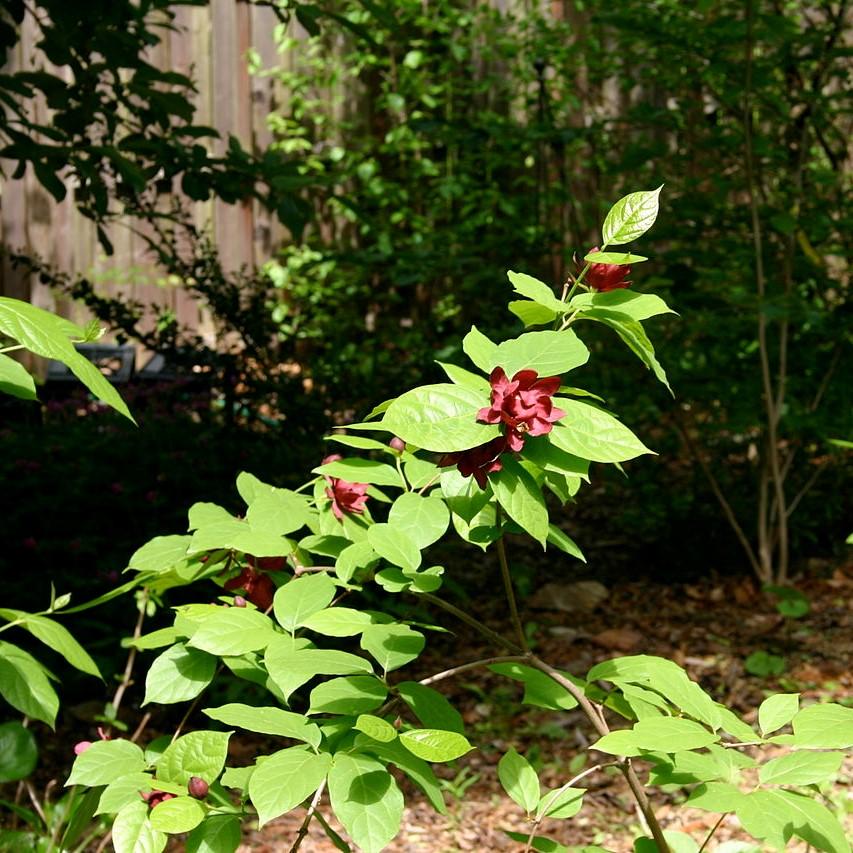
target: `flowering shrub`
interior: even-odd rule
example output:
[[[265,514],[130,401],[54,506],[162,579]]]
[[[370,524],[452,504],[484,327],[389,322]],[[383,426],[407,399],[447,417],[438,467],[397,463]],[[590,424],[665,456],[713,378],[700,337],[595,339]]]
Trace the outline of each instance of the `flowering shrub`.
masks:
[[[566,382],[565,375],[585,365],[590,353],[575,330],[584,320],[606,324],[666,383],[641,321],[670,311],[660,298],[619,287],[599,293],[585,279],[594,265],[619,267],[645,259],[606,250],[640,238],[657,217],[659,191],[632,193],[613,206],[602,227],[602,251],[586,255],[585,265],[557,296],[547,285],[522,273],[508,273],[518,297],[509,307],[532,330],[497,344],[472,327],[462,346],[477,371],[442,363],[448,382],[414,388],[376,407],[365,420],[327,438],[364,456],[328,455],[299,490],[276,488],[245,472],[237,477],[237,489],[247,508],[241,518],[210,502],[190,507],[187,533],[157,537],[140,548],[128,561],[140,584],[155,600],[176,586],[198,588],[199,602],[177,606],[172,626],[132,638],[133,649],[158,652],[146,674],[144,704],[189,704],[213,722],[209,728],[175,734],[141,748],[134,737],[97,741],[77,755],[67,784],[88,787],[97,798],[97,813],[113,815],[112,840],[117,853],[164,850],[169,835],[188,833],[187,849],[233,853],[245,819],[264,824],[304,804],[306,816],[290,850],[298,851],[311,820],[317,820],[338,848],[378,852],[399,832],[405,799],[390,766],[408,776],[439,812],[446,809],[432,764],[453,761],[477,747],[467,739],[461,715],[432,685],[479,665],[524,685],[524,702],[559,711],[578,707],[593,726],[598,765],[544,791],[531,763],[512,749],[499,761],[500,782],[527,816],[510,835],[526,850],[566,850],[539,831],[547,821],[569,819],[582,809],[585,790],[579,783],[594,769],[612,765],[623,774],[639,808],[647,835],[636,840],[636,851],[699,851],[709,842],[662,830],[648,795],[655,786],[682,787],[692,807],[737,815],[746,831],[775,847],[795,836],[830,853],[850,851],[840,824],[812,792],[833,777],[853,739],[853,709],[831,704],[800,707],[798,694],[771,696],[757,709],[760,733],[694,683],[678,665],[644,654],[606,661],[580,677],[553,666],[532,652],[519,616],[505,534],[527,534],[540,544],[582,559],[580,548],[549,519],[546,491],[563,504],[580,492],[592,462],[619,464],[651,451],[591,393]],[[360,592],[374,582],[391,595],[407,595],[461,619],[494,644],[496,656],[463,664],[419,683],[397,674],[423,652],[429,628],[359,604]],[[429,549],[450,530],[483,551],[494,547],[507,600],[507,633],[498,633],[440,593],[445,567],[430,564]],[[279,738],[280,748],[245,767],[226,767],[230,740],[238,729]],[[203,700],[204,690],[223,677],[248,682],[264,700],[213,705]],[[326,799],[351,840],[340,838],[324,816]],[[762,750],[795,749],[768,761]],[[212,583],[223,592],[211,603]]]

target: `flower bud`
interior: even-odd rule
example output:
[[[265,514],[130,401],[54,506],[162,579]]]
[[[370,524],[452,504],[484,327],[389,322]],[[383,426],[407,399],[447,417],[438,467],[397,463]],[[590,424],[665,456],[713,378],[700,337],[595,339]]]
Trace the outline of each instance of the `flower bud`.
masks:
[[[74,751],[75,755],[79,755],[86,751],[90,747],[92,746],[92,742],[83,740],[85,741],[78,742],[74,747]]]
[[[197,799],[203,799],[207,796],[209,789],[208,783],[200,777],[196,776],[192,776],[189,780],[188,785],[188,791],[191,796]]]
[[[247,603],[246,599],[240,595],[236,595],[233,600],[233,606],[238,607],[246,607]]]
[[[392,449],[398,453],[402,453],[405,449],[405,442],[398,437],[394,437],[390,440],[389,445]]]

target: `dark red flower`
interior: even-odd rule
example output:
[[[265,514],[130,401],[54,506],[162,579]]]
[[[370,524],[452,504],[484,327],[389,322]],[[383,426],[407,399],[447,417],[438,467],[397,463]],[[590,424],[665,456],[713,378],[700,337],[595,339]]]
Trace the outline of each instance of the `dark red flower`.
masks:
[[[152,809],[164,801],[177,797],[175,794],[170,793],[159,790],[154,790],[147,792],[140,792],[141,797]]]
[[[625,280],[631,271],[630,266],[599,263],[592,263],[587,271],[585,282],[593,289],[600,292],[605,292],[629,287],[632,282]],[[598,247],[593,247],[588,254],[596,253],[600,251]]]
[[[244,590],[246,598],[262,610],[267,610],[272,604],[276,587],[270,578],[265,574],[258,572],[248,566],[243,569],[241,573],[224,584],[225,590],[233,590],[240,589]]]
[[[506,425],[506,443],[510,450],[517,452],[522,449],[526,435],[538,436],[550,433],[554,422],[565,416],[565,412],[553,407],[551,398],[560,387],[560,377],[538,378],[538,372],[531,370],[523,370],[516,373],[510,381],[502,367],[495,367],[491,374],[491,406],[478,411],[477,419],[486,423]]]
[[[281,556],[277,557],[268,557],[256,558],[247,554],[247,561],[251,567],[270,572],[283,570],[287,564],[286,557]]]
[[[326,480],[329,484],[325,491],[332,504],[332,510],[336,518],[341,521],[345,513],[362,514],[369,496],[366,494],[369,486],[363,483],[354,483],[338,478],[326,476]],[[322,465],[343,459],[339,454],[333,454],[323,459]]]
[[[507,448],[507,440],[505,436],[498,436],[490,441],[474,448],[445,455],[438,463],[442,467],[455,464],[460,474],[465,477],[473,476],[480,487],[485,490],[488,473],[500,471],[502,467],[500,456]]]

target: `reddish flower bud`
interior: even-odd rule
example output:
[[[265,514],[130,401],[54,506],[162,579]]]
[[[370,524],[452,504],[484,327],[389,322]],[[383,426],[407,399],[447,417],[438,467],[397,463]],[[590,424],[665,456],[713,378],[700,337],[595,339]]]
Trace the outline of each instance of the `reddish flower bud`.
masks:
[[[625,280],[631,271],[629,266],[599,263],[592,263],[587,271],[585,282],[593,289],[599,292],[605,292],[629,287],[633,282]],[[588,254],[599,253],[599,247],[593,247]]]
[[[90,747],[92,746],[92,742],[84,740],[75,744],[74,749],[75,755],[79,755],[86,751]]]
[[[175,794],[170,793],[159,790],[154,790],[147,792],[140,791],[140,796],[152,809],[163,802],[176,797]]]
[[[398,437],[394,437],[390,440],[389,445],[392,449],[398,453],[402,453],[405,449],[405,442]]]
[[[188,785],[188,791],[191,796],[197,799],[203,799],[207,796],[209,789],[208,783],[200,777],[196,776],[192,776],[189,780]]]
[[[246,599],[240,595],[236,595],[233,600],[233,606],[238,607],[246,607],[247,603]]]

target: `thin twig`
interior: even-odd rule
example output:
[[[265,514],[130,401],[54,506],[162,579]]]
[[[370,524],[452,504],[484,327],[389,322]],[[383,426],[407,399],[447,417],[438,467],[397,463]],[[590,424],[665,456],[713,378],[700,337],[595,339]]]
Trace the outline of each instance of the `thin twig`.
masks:
[[[500,663],[519,662],[527,662],[527,655],[514,655],[512,656],[498,656],[474,661],[447,669],[432,676],[420,680],[419,684],[426,686],[456,675],[481,667]]]
[[[518,609],[511,576],[508,564],[503,534],[502,532],[497,540],[496,545],[505,594],[510,610],[511,619],[516,631],[520,645],[525,653],[529,651],[529,647]],[[500,508],[497,508],[496,524],[500,531],[502,516]]]
[[[728,813],[722,813],[707,835],[697,853],[703,853],[706,847],[723,821],[727,816]]]
[[[317,789],[308,808],[305,818],[299,828],[296,839],[289,853],[297,853],[303,841],[307,834],[310,823],[315,813],[326,786],[326,780],[324,779]]]
[[[479,620],[457,607],[430,593],[416,593],[423,599],[447,611],[478,631],[497,645],[517,653],[523,653],[523,649],[515,643],[494,631]]]
[[[113,718],[117,718],[117,714],[124,695],[131,683],[137,650],[135,646],[131,644],[122,678],[112,699]],[[148,598],[148,589],[143,589],[139,601],[139,611],[133,634],[133,640],[138,639],[141,635],[143,622],[145,618]]]

